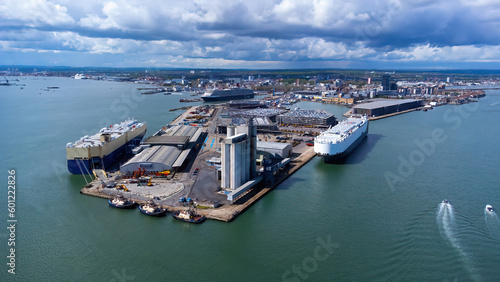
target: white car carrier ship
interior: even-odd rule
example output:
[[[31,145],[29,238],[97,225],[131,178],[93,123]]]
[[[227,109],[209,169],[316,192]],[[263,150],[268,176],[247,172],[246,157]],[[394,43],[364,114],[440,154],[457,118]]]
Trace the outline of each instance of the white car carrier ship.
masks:
[[[97,133],[91,136],[85,136],[74,142],[66,143],[68,171],[74,174],[91,174],[93,169],[98,168],[105,169],[109,167],[126,151],[129,146],[135,146],[139,145],[146,132],[147,126],[145,122],[139,122],[134,119],[130,119],[117,124],[112,125],[108,128],[103,128]]]
[[[350,117],[325,131],[314,139],[314,150],[318,156],[322,156],[327,163],[332,162],[340,161],[346,157],[352,150],[356,148],[367,135],[368,131],[368,118],[365,116],[360,116],[358,117]]]

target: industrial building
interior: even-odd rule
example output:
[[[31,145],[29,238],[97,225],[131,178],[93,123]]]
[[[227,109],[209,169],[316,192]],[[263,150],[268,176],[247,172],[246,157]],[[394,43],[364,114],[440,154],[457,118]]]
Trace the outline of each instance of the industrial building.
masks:
[[[142,169],[149,172],[158,172],[168,170],[174,170],[180,168],[187,158],[195,144],[199,141],[203,128],[181,125],[169,127],[164,127],[146,140],[140,148],[144,150],[138,150],[135,156],[120,167],[121,173],[130,173],[137,170]]]
[[[277,159],[279,160],[291,157],[293,147],[291,143],[268,142],[266,141],[257,141],[257,155],[260,156],[260,159],[266,158],[267,159]]]
[[[153,146],[157,145],[174,146],[180,148],[178,149],[182,149],[184,148],[188,145],[190,138],[189,136],[174,136],[162,135],[160,136],[153,136],[149,137],[145,142],[144,140],[144,144]]]
[[[257,129],[258,133],[264,133],[275,132],[280,131],[275,123],[277,114],[278,115],[287,111],[282,109],[268,108],[256,108],[254,109],[225,109],[221,114],[217,125],[218,133],[223,134],[227,134],[227,127],[230,126],[245,124],[247,119],[252,117],[253,124]]]
[[[301,90],[299,91],[295,91],[294,94],[299,95],[314,95],[312,96],[317,95],[315,96],[319,95],[320,95],[320,91],[311,91],[305,90]]]
[[[350,94],[344,95],[340,94],[332,97],[323,97],[322,100],[323,102],[345,104],[353,104],[357,101],[361,99],[360,97],[356,97],[349,95]]]
[[[221,184],[222,188],[236,189],[256,176],[256,154],[257,132],[251,121],[249,121],[249,125],[234,127],[228,127],[227,138],[221,143]]]
[[[193,143],[197,141],[204,129],[200,127],[181,125],[177,125],[170,127],[164,127],[155,134],[144,141],[144,144],[155,145],[161,145],[176,146],[182,149],[186,148],[189,143]]]
[[[334,125],[336,122],[335,116],[323,110],[293,110],[277,116],[276,118],[278,124],[285,124],[307,126],[314,126],[312,125],[321,126],[327,126]]]
[[[158,172],[180,167],[183,161],[179,160],[178,165],[176,162],[181,154],[181,150],[174,146],[155,146],[147,148],[140,153],[135,156],[119,168],[122,173],[130,173],[139,169],[140,168],[144,169],[147,171],[154,171]]]
[[[256,108],[254,109],[226,109],[221,113],[220,117],[223,118],[232,118],[237,117],[241,118],[252,117],[266,117],[274,121],[276,120],[276,116],[277,116],[286,112],[287,110],[272,108]]]
[[[229,108],[242,109],[246,109],[263,108],[267,108],[267,105],[261,100],[233,100],[228,103],[227,104]]]
[[[355,114],[366,115],[370,117],[374,116],[378,116],[385,115],[393,113],[412,109],[417,108],[421,106],[421,100],[415,99],[374,99],[374,101],[357,105],[352,109],[352,113]]]

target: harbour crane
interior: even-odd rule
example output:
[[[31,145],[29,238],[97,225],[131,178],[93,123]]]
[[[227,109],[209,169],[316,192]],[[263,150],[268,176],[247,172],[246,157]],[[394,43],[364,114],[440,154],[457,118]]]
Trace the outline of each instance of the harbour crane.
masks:
[[[10,81],[4,76],[5,82],[1,82],[0,85],[7,86],[12,85],[8,82]]]

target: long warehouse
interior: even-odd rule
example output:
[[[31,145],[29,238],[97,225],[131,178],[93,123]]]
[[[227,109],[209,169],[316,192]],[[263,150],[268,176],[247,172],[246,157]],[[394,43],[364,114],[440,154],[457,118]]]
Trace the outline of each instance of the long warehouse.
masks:
[[[353,114],[366,115],[370,117],[375,116],[379,116],[407,110],[417,108],[421,106],[421,100],[413,99],[374,99],[374,101],[361,104],[357,105],[353,108]]]

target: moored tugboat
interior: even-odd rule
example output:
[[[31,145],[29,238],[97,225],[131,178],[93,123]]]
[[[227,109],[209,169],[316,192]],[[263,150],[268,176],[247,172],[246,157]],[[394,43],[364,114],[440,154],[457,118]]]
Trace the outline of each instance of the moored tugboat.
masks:
[[[172,213],[172,215],[175,219],[186,222],[193,223],[201,223],[206,219],[205,216],[199,215],[195,213],[195,212],[191,210],[186,210],[188,211],[176,211]]]
[[[135,208],[136,204],[136,202],[125,198],[122,194],[118,194],[113,198],[108,200],[109,205],[116,208],[124,209],[128,209]]]
[[[146,204],[143,204],[139,205],[139,208],[140,212],[147,215],[159,217],[160,216],[164,216],[167,210],[156,204],[155,204],[153,200],[148,200]]]

